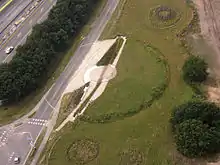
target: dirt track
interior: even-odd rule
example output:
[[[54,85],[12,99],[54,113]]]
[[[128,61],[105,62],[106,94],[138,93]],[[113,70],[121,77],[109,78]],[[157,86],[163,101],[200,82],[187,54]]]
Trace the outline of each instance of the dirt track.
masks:
[[[194,2],[196,5],[200,19],[201,32],[205,40],[209,42],[207,43],[211,46],[218,56],[218,62],[220,65],[220,0],[194,0]]]

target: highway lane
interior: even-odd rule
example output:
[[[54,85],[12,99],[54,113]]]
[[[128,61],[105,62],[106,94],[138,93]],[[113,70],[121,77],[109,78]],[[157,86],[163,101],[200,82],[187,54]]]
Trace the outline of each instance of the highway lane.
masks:
[[[56,0],[43,0],[42,4],[40,4],[40,6],[33,11],[32,15],[25,20],[22,24],[12,35],[6,42],[6,43],[1,46],[0,49],[0,62],[9,62],[12,58],[14,54],[15,56],[16,51],[14,51],[10,54],[8,55],[4,53],[6,47],[12,46],[16,48],[18,45],[23,44],[26,40],[27,36],[31,33],[32,28],[36,23],[41,21],[46,18],[48,13],[52,6],[53,5],[56,3]]]
[[[68,84],[71,78],[74,74],[85,57],[87,53],[91,47],[92,43],[98,40],[108,21],[111,17],[119,1],[120,0],[108,0],[103,10],[100,15],[96,20],[91,28],[90,32],[84,39],[80,44],[78,48],[71,59],[63,72],[57,80],[47,95],[44,100],[40,105],[35,115],[31,119],[15,129],[11,136],[8,137],[8,144],[10,141],[10,145],[4,144],[0,149],[0,159],[2,163],[9,165],[13,163],[11,161],[17,153],[21,158],[21,164],[24,164],[27,156],[29,152],[32,147],[30,142],[30,138],[33,144],[37,139],[40,134],[42,129],[49,120],[51,115],[61,96]],[[22,149],[18,149],[18,146],[22,146]],[[27,136],[29,133],[30,137]],[[18,137],[19,134],[19,139]]]
[[[11,22],[12,21],[17,17],[18,17],[23,10],[34,0],[14,0],[5,8],[0,13],[0,32],[1,34],[3,30],[4,32],[4,30]],[[6,3],[6,2],[7,1],[3,2]]]

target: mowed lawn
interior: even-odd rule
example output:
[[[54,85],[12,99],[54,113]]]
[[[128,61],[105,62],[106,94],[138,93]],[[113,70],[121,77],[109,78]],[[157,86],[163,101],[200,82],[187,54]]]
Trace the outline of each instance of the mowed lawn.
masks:
[[[169,120],[171,109],[175,106],[188,100],[192,97],[192,91],[183,81],[181,75],[181,69],[186,55],[181,47],[176,35],[182,28],[188,24],[192,16],[192,11],[186,4],[184,0],[127,0],[120,17],[117,23],[112,28],[108,28],[105,33],[109,37],[114,36],[119,33],[127,36],[128,40],[117,67],[118,73],[117,77],[111,81],[102,96],[87,109],[86,114],[92,117],[111,112],[123,112],[130,108],[135,108],[142,102],[149,98],[152,88],[164,81],[166,74],[164,66],[156,60],[156,54],[145,51],[143,42],[149,43],[160,51],[165,57],[170,69],[169,74],[170,78],[168,86],[160,99],[153,102],[151,106],[132,116],[112,122],[103,124],[94,124],[80,121],[75,128],[68,127],[64,128],[61,138],[52,149],[47,149],[51,152],[48,161],[48,165],[58,165],[63,164],[67,165],[74,164],[78,165],[77,159],[69,159],[68,156],[70,147],[77,140],[82,140],[87,138],[92,139],[98,144],[98,152],[95,159],[87,162],[88,165],[170,165],[174,164],[175,149],[170,131]],[[174,27],[161,30],[152,27],[148,19],[148,13],[151,8],[161,4],[169,6],[181,12],[181,19]],[[71,154],[79,154],[82,158],[84,153],[85,157],[91,154],[92,150],[86,151],[86,147],[80,146],[77,151]],[[182,161],[176,164],[184,164]]]
[[[100,97],[93,103],[91,105],[86,112],[86,116],[87,115],[93,118],[100,118],[99,116],[101,115],[120,112],[125,113],[129,111],[134,111],[140,107],[140,105],[149,100],[150,100],[153,86],[155,88],[164,82],[167,75],[165,65],[157,60],[160,58],[160,54],[149,46],[145,46],[144,43],[132,39],[128,39],[127,45],[125,50],[119,61],[117,69],[117,74],[116,78],[109,82],[108,87],[105,91],[101,97]],[[126,49],[130,47],[133,49]]]

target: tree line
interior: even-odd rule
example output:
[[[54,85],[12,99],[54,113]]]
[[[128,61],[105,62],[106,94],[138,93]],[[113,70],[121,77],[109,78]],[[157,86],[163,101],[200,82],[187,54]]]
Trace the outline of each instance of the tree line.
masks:
[[[10,103],[18,101],[24,97],[28,95],[35,90],[41,85],[45,75],[48,71],[51,63],[56,59],[58,59],[67,48],[68,42],[76,37],[82,27],[88,20],[90,15],[95,7],[99,1],[97,0],[58,0],[55,6],[50,11],[47,19],[43,22],[34,26],[32,32],[30,36],[28,36],[25,44],[17,48],[16,53],[12,60],[8,63],[4,63],[0,65],[0,99],[5,103]]]

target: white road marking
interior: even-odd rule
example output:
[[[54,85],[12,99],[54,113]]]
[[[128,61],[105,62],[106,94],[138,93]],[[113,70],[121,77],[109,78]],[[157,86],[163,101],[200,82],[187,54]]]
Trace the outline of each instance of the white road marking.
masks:
[[[32,24],[33,20],[32,22],[32,18],[29,22],[29,24]]]
[[[44,120],[44,119],[36,119],[36,118],[31,119],[32,121],[28,121],[28,124],[32,124],[32,125],[46,125],[47,120]],[[32,122],[33,121],[33,122]]]
[[[22,33],[20,32],[17,36],[18,39],[20,37]]]
[[[45,99],[45,100],[50,107],[54,110],[55,110],[55,107],[54,107],[50,104],[46,98]],[[42,113],[42,115],[43,115],[43,114]]]
[[[42,7],[40,11],[40,13],[42,13],[44,9],[44,7]]]

